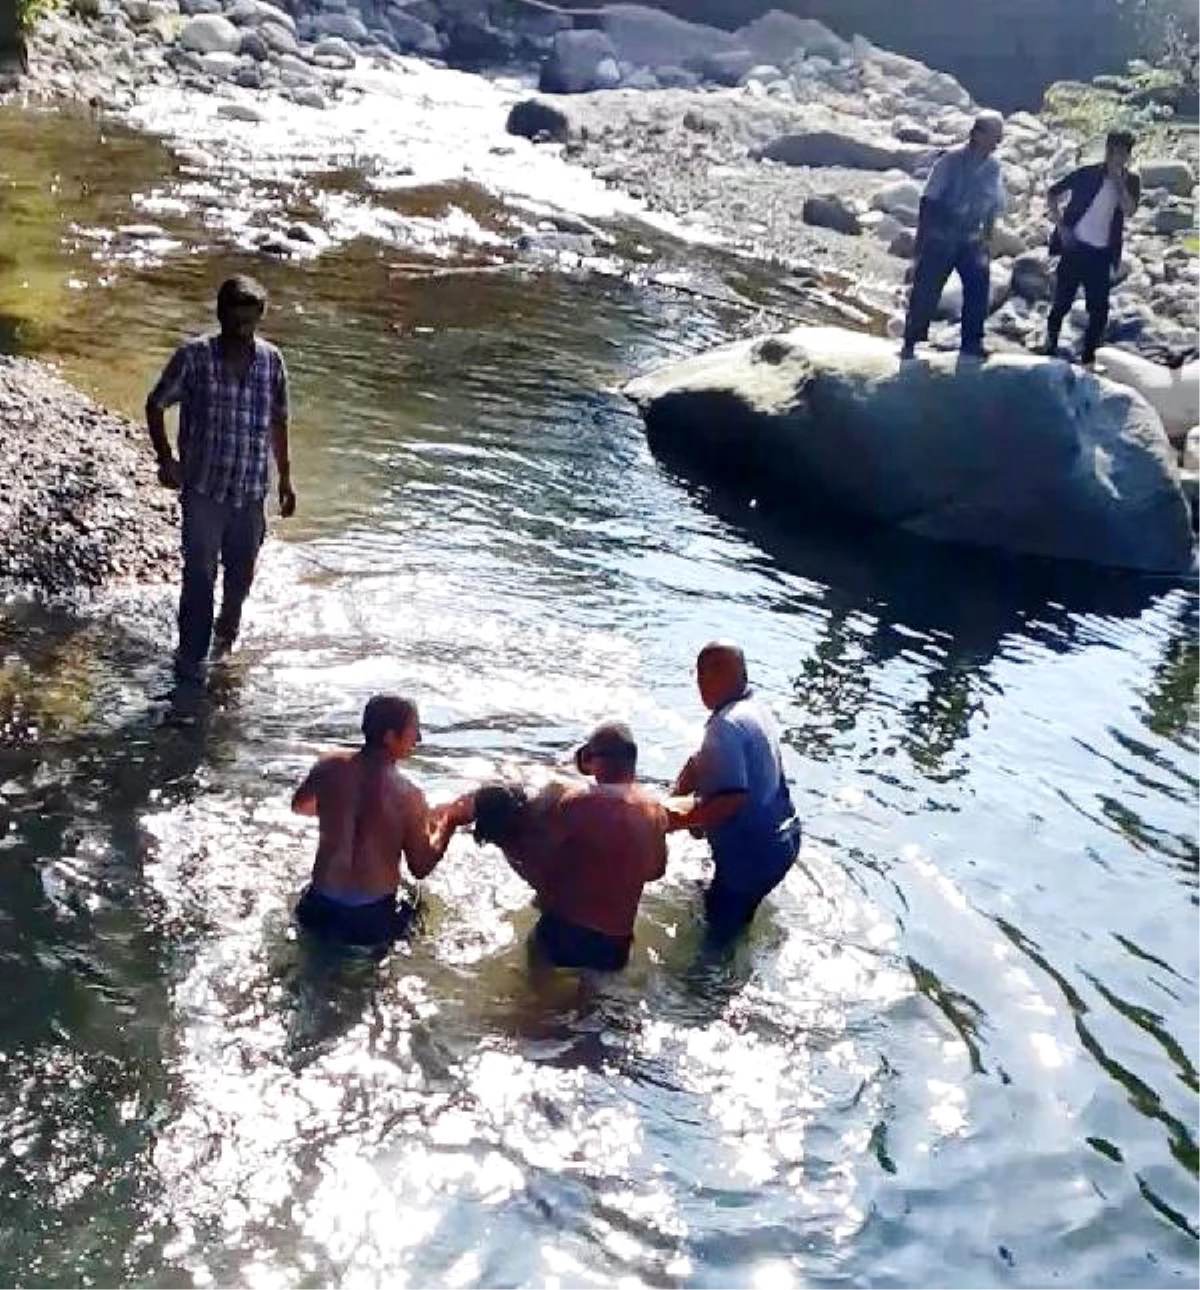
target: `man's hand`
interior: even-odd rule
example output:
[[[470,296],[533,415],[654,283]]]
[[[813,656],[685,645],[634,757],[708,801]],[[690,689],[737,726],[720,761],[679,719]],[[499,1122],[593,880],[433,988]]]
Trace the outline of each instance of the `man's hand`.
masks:
[[[172,455],[165,455],[159,459],[157,476],[159,484],[166,488],[177,491],[181,488],[182,480],[180,462]]]
[[[284,518],[289,518],[294,515],[296,508],[296,495],[288,477],[281,477],[278,486],[278,496],[280,515]]]

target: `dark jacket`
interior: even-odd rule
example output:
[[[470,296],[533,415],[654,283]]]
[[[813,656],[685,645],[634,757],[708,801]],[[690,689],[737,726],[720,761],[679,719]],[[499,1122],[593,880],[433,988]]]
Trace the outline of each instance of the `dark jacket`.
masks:
[[[1078,168],[1053,184],[1049,190],[1050,197],[1057,197],[1069,190],[1070,198],[1062,222],[1068,229],[1073,229],[1086,213],[1104,183],[1106,171],[1104,162]],[[1120,265],[1125,215],[1119,204],[1113,215],[1108,244],[1109,255],[1114,268]],[[1133,171],[1128,171],[1126,177],[1129,190],[1135,202],[1140,200],[1141,184],[1139,175]],[[1050,252],[1059,256],[1063,250],[1057,228],[1050,236]]]

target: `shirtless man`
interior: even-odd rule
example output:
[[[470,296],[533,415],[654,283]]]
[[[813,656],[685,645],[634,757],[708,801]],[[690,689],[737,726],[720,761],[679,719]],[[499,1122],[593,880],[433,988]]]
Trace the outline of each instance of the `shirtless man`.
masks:
[[[511,867],[534,889],[541,914],[531,939],[532,949],[555,966],[614,971],[626,966],[632,944],[635,918],[644,884],[664,876],[667,857],[665,836],[672,821],[667,808],[636,783],[637,746],[627,725],[607,721],[596,727],[576,753],[576,768],[596,781],[586,788],[553,782],[531,799],[520,787],[492,785],[465,795],[439,812],[439,823],[447,830],[474,822],[476,841],[499,845]]]
[[[390,943],[406,931],[415,909],[409,904],[396,905],[402,854],[414,879],[427,877],[444,853],[451,829],[432,830],[428,805],[420,788],[395,770],[395,764],[409,756],[421,739],[418,711],[413,701],[391,695],[377,695],[366,704],[362,719],[363,746],[359,751],[328,754],[315,764],[292,798],[292,811],[319,819],[319,842],[311,880],[295,908],[298,923],[313,934],[350,944],[373,946]]]

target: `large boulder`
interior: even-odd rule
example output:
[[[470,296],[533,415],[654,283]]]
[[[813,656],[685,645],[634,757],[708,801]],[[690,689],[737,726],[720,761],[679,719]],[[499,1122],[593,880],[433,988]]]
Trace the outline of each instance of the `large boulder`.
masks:
[[[798,167],[838,167],[868,171],[913,170],[928,153],[927,149],[892,141],[875,140],[845,131],[829,130],[813,130],[787,134],[778,137],[756,151],[758,158]]]
[[[594,90],[614,88],[620,81],[620,70],[613,44],[603,32],[595,30],[560,31],[554,38],[551,52],[541,69],[538,91],[545,93],[582,93]]]
[[[771,10],[739,29],[735,34],[736,43],[769,62],[787,62],[792,55],[801,54],[808,57],[824,57],[835,63],[851,54],[851,44],[815,19],[803,18],[778,10]]]
[[[1152,408],[1137,393],[1061,363],[1025,355],[1004,355],[983,364],[944,354],[902,364],[893,343],[833,327],[805,327],[787,333],[735,343],[635,379],[624,391],[642,410],[652,450],[688,472],[808,513],[820,508],[878,522],[924,538],[1145,571],[1183,573],[1192,563],[1190,520],[1170,445]]]
[[[240,48],[242,33],[235,25],[222,16],[211,14],[193,17],[181,29],[177,42],[182,49],[202,54],[217,53],[236,54]]]
[[[1173,443],[1182,444],[1191,426],[1195,424],[1200,403],[1200,360],[1195,359],[1177,367],[1167,367],[1127,350],[1106,346],[1097,351],[1097,364],[1107,378],[1135,390],[1153,407],[1161,420],[1169,438]]]
[[[636,4],[617,4],[603,7],[600,11],[601,28],[612,44],[619,61],[638,67],[651,68],[687,65],[724,52],[744,48],[729,32],[713,27],[690,22],[660,10]]]

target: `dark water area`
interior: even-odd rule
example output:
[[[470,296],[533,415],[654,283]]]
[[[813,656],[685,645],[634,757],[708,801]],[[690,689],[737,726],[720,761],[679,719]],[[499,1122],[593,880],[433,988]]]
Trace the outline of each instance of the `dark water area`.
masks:
[[[204,326],[215,280],[251,263],[273,292],[270,334],[285,347],[294,380],[297,519],[273,523],[241,650],[186,726],[163,722],[174,609],[169,589],[123,592],[88,610],[3,609],[0,636],[0,1279],[12,1284],[495,1285],[1194,1285],[1197,1259],[1197,599],[1188,589],[989,560],[790,524],[684,482],[654,461],[618,385],[636,370],[727,337],[745,318],[703,302],[591,274],[397,274],[386,249],[364,240],[302,265],[231,256],[191,213],[166,221],[182,252],[71,231],[132,222],[130,193],[180,183],[156,144],[124,136],[102,149],[51,122],[0,116],[0,170],[10,178],[0,236],[0,307],[8,346],[58,359],[79,382],[132,413],[177,338]],[[703,715],[689,679],[695,648],[718,633],[744,642],[759,690],[779,716],[807,842],[800,863],[731,958],[705,957],[696,924],[705,853],[691,838],[673,840],[669,876],[645,897],[632,967],[605,983],[530,979],[522,942],[533,922],[524,888],[497,857],[461,837],[430,881],[420,934],[381,965],[322,959],[294,938],[287,915],[311,862],[312,828],[287,814],[289,792],[317,751],[351,741],[364,698],[384,687],[418,697],[426,736],[412,770],[435,800],[498,770],[533,777],[562,769],[579,732],[600,715],[623,715],[640,735],[646,777],[664,784],[694,745]],[[74,187],[67,215],[14,145],[17,135]]]

